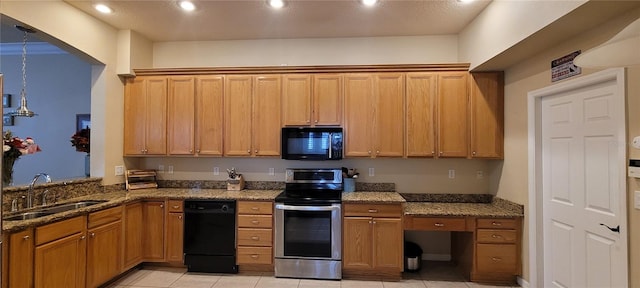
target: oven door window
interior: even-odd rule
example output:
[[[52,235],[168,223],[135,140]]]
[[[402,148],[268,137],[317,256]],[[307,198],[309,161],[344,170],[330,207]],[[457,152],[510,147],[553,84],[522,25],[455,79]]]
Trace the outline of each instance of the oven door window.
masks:
[[[331,211],[284,211],[284,256],[289,256],[327,258],[331,258],[332,254],[331,235]]]

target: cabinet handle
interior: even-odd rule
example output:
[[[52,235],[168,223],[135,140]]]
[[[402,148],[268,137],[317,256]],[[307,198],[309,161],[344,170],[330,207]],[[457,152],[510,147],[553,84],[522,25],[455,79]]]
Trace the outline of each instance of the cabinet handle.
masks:
[[[496,262],[502,261],[502,258],[498,257],[492,257],[491,259]]]
[[[31,236],[27,235],[23,237],[24,240],[28,240],[30,237]]]
[[[260,239],[260,237],[258,236],[253,236],[252,235],[251,240],[259,241]]]
[[[259,255],[257,254],[252,254],[250,257],[253,259],[258,259],[259,257]]]
[[[503,224],[500,222],[492,222],[492,226],[500,226]]]
[[[87,236],[83,235],[79,238],[82,240],[86,239],[86,237]]]
[[[373,152],[370,150],[369,149],[368,154],[371,154]]]
[[[476,151],[473,151],[472,154],[474,157],[476,155]]]
[[[378,149],[376,152],[376,154],[377,156],[380,152]]]
[[[90,233],[90,237],[93,238],[95,237],[95,233],[91,232],[93,233]]]
[[[497,234],[492,234],[492,236],[491,237],[495,239],[500,238],[502,238],[502,236]]]
[[[251,223],[256,225],[260,223],[260,221],[256,220],[252,220]]]
[[[250,150],[251,149],[247,150],[247,153],[250,154],[251,153]]]
[[[173,209],[177,209],[181,206],[177,205],[175,205],[171,207],[173,207]]]
[[[255,211],[259,211],[259,207],[254,206],[250,208],[251,210]]]
[[[442,223],[435,223],[434,226],[439,227],[443,227],[446,225]]]
[[[378,213],[378,210],[376,209],[369,209],[368,212],[371,213]]]
[[[183,218],[181,214],[180,216],[179,214],[178,219],[182,220],[182,218]]]
[[[160,208],[164,208],[164,204],[160,204]]]

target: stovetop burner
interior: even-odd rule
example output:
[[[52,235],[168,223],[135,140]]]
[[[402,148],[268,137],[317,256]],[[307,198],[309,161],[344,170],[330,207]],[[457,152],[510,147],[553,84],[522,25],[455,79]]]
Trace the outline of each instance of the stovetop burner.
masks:
[[[341,196],[343,188],[342,177],[342,170],[334,168],[330,169],[325,168],[319,169],[310,169],[290,168],[286,169],[285,190],[276,197],[275,201],[279,203],[298,205],[316,205],[341,203]]]
[[[307,205],[330,204],[341,203],[341,191],[331,190],[284,190],[275,198],[275,202],[279,203],[290,204],[303,205]]]

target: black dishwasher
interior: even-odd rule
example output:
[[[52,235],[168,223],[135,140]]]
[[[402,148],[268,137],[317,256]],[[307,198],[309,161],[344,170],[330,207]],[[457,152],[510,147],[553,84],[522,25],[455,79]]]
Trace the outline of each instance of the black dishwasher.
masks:
[[[184,244],[185,264],[189,272],[238,273],[238,267],[236,263],[235,230],[235,216],[236,204],[235,200],[185,200],[184,207],[185,222],[184,233]]]

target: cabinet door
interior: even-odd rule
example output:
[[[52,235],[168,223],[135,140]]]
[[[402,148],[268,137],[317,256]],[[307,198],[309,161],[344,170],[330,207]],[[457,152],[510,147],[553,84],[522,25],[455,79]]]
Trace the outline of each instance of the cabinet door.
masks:
[[[146,80],[146,94],[145,109],[139,111],[144,110],[146,114],[145,137],[145,155],[166,155],[167,151],[167,83],[167,79],[163,77],[150,77]]]
[[[144,261],[155,262],[165,262],[165,250],[164,241],[165,233],[164,201],[149,201],[147,202],[143,202],[143,255]]]
[[[344,118],[345,123],[344,125],[345,135],[344,146],[345,156],[350,157],[370,157],[372,152],[372,137],[373,123],[372,119],[373,111],[373,77],[369,74],[348,74],[344,76],[345,86],[345,98],[344,105],[345,111]]]
[[[468,121],[467,72],[443,72],[438,75],[438,94],[437,105],[438,127],[437,131],[438,135],[438,157],[467,157],[468,147],[468,131],[467,126]]]
[[[253,118],[252,129],[254,156],[279,156],[281,148],[280,146],[281,136],[281,79],[279,75],[271,75],[267,76],[256,76],[254,80],[253,105]]]
[[[436,80],[437,77],[435,73],[407,73],[406,78],[406,117],[405,121],[406,129],[406,155],[409,157],[434,157],[436,152],[435,141],[435,110]]]
[[[403,266],[403,233],[401,219],[397,218],[373,218],[373,232],[374,268],[395,268],[402,272]]]
[[[184,231],[183,213],[168,213],[167,226],[167,262],[176,262],[183,263],[183,229]]]
[[[311,75],[300,75],[294,74],[292,75],[284,75],[282,79],[283,83],[282,92],[282,102],[283,106],[282,115],[283,125],[298,126],[312,125],[312,112],[311,108],[312,104],[311,89]]]
[[[87,263],[86,267],[87,275],[87,287],[97,287],[119,274],[122,270],[123,263],[122,260],[122,221],[118,221],[103,225],[88,231],[87,252]]]
[[[224,90],[224,76],[198,76],[196,79],[196,132],[196,152],[198,155],[219,156],[223,155],[223,122],[224,112],[223,108]]]
[[[142,203],[137,203],[127,204],[125,208],[124,227],[124,264],[123,271],[137,265],[142,262],[143,254],[142,248],[143,240],[143,210]]]
[[[470,115],[471,119],[470,124],[470,134],[471,158],[486,158],[501,159],[503,156],[503,117],[504,113],[503,108],[503,78],[501,72],[487,72],[485,73],[472,73],[470,84]]]
[[[372,246],[373,242],[372,227],[372,219],[369,217],[344,217],[343,226],[343,268],[369,269],[373,268],[373,251]]]
[[[145,140],[146,114],[145,110],[146,104],[146,82],[144,77],[137,77],[135,78],[128,78],[126,81],[124,100],[124,146],[123,151],[124,155],[143,155],[145,148]]]
[[[338,74],[324,74],[320,75],[314,75],[313,80],[313,110],[312,112],[314,125],[321,125],[340,126],[342,122],[343,91],[342,87],[343,81],[342,75]]]
[[[177,76],[168,78],[168,122],[167,126],[168,142],[168,154],[173,155],[190,155],[194,154],[195,101],[195,81],[194,77],[188,76]]]
[[[86,251],[86,235],[82,232],[35,247],[35,254],[34,287],[38,288],[43,287],[59,287],[72,288],[74,287],[81,288],[85,287]]]
[[[398,157],[402,157],[404,153],[404,75],[401,73],[386,73],[375,75],[374,88],[375,101],[374,132],[374,139],[375,157],[381,156]]]
[[[9,239],[9,243],[4,244],[5,246],[9,245],[9,254],[3,256],[8,258],[8,266],[9,270],[8,281],[8,287],[15,288],[23,287],[28,288],[33,286],[33,268],[34,238],[34,234],[33,229],[28,229],[26,230],[10,234]]]
[[[252,76],[233,76],[226,76],[225,80],[224,95],[224,121],[225,125],[224,134],[224,155],[229,156],[251,156],[252,110]]]

